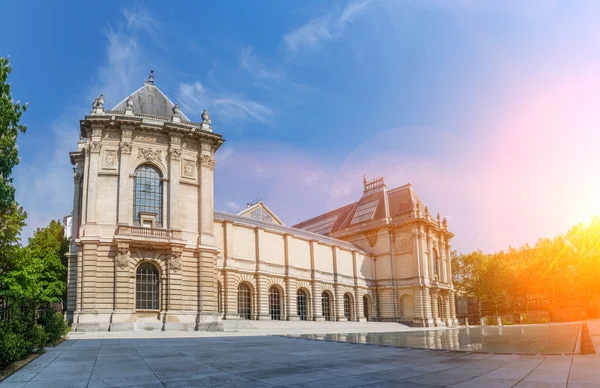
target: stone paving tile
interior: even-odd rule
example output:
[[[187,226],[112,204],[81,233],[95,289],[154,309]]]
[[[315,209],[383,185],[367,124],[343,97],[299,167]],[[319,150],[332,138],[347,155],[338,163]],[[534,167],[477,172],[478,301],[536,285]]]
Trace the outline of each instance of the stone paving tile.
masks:
[[[512,387],[520,381],[517,379],[491,378],[483,377],[478,377],[473,379],[450,386],[450,387],[455,388],[508,388]]]
[[[564,388],[568,385],[566,383],[548,382],[523,380],[514,387],[517,388]]]
[[[380,382],[389,381],[387,378],[371,374],[366,375],[337,376],[332,378],[320,380],[315,382],[306,382],[304,383],[287,385],[287,387],[294,388],[319,387],[336,388],[348,388],[374,384]]]
[[[123,377],[96,379],[91,379],[89,382],[88,388],[113,388],[131,386],[134,384],[140,386],[150,386],[152,385],[163,386],[160,380],[156,376],[152,375],[148,375],[146,376],[138,377],[133,381],[127,377],[123,378]]]
[[[581,356],[577,355],[573,357],[573,362],[571,367],[568,381],[569,385],[577,383],[594,384],[600,385],[600,357],[596,356]]]
[[[24,388],[83,388],[87,387],[88,381],[87,379],[85,380],[72,380],[68,381],[62,380],[56,380],[36,381],[32,381],[24,385]]]

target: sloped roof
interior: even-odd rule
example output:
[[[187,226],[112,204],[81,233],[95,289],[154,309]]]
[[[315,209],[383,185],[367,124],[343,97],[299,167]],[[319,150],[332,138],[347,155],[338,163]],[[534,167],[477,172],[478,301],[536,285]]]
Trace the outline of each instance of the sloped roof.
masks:
[[[259,220],[266,222],[276,223],[280,225],[284,225],[284,223],[276,216],[274,212],[270,209],[261,201],[253,205],[248,207],[237,213],[237,215]]]
[[[338,231],[348,229],[360,225],[390,219],[394,221],[402,221],[413,217],[413,212],[418,205],[422,217],[425,217],[425,206],[410,183],[391,190],[387,190],[382,178],[378,178],[370,182],[365,181],[365,189],[360,200],[297,224],[293,227],[329,236]],[[426,219],[435,221],[429,212]]]
[[[229,221],[244,225],[265,227],[263,228],[294,235],[307,239],[312,239],[327,244],[337,245],[337,246],[352,250],[356,250],[360,252],[364,252],[364,250],[357,246],[349,242],[300,229],[283,225],[281,225],[238,215],[220,211],[214,211],[214,221]]]
[[[134,114],[143,114],[168,118],[173,117],[173,108],[175,104],[152,82],[147,82],[132,94],[133,105],[132,109]],[[127,107],[127,100],[129,95],[118,104],[111,111],[125,111]],[[183,120],[190,121],[184,113],[180,110],[179,114]]]

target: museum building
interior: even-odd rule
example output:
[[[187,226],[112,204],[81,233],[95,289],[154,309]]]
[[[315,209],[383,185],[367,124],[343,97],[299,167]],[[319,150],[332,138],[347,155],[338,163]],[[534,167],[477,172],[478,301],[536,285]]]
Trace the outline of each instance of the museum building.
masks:
[[[214,132],[209,114],[205,109],[199,123],[193,122],[156,86],[153,71],[141,87],[111,109],[105,111],[103,95],[94,101],[91,113],[80,121],[80,137],[76,152],[69,153],[74,169],[74,188],[71,240],[68,262],[67,319],[75,331],[186,330],[213,330],[222,319],[264,320],[395,321],[418,327],[452,326],[457,324],[454,291],[451,274],[450,239],[454,236],[448,229],[446,219],[431,214],[410,184],[388,190],[383,178],[364,180],[364,192],[357,194],[357,201],[290,227],[285,225],[263,202],[257,202],[236,214],[214,211],[214,154],[224,142],[223,136]]]

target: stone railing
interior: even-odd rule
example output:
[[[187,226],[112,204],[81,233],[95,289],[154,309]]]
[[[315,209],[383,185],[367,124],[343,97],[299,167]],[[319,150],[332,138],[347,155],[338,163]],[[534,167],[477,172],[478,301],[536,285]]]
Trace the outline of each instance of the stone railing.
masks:
[[[181,239],[181,231],[177,230],[157,228],[148,228],[144,227],[123,225],[118,225],[117,235],[157,239]]]

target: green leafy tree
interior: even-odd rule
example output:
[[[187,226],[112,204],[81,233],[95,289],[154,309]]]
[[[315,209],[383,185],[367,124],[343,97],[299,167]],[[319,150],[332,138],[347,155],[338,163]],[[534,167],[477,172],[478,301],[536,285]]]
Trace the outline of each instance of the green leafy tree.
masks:
[[[26,104],[22,105],[12,99],[10,84],[7,82],[11,69],[8,58],[0,57],[0,218],[6,211],[10,210],[14,201],[15,190],[12,184],[13,180],[11,176],[12,170],[19,162],[16,144],[17,136],[19,132],[24,133],[27,127],[19,122],[22,114],[27,108]]]

